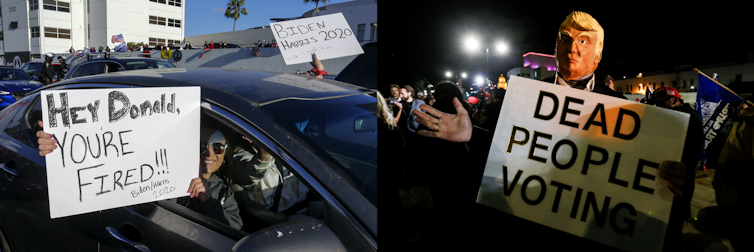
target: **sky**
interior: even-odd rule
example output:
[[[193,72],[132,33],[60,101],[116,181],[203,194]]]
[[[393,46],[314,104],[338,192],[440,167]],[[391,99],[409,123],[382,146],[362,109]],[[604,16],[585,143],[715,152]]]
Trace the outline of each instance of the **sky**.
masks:
[[[458,72],[465,71],[472,77],[484,74],[486,68],[484,48],[471,52],[464,49],[463,39],[473,35],[490,44],[496,41],[505,41],[509,46],[509,52],[504,55],[497,55],[490,50],[489,67],[491,76],[495,77],[523,64],[522,55],[528,52],[554,54],[555,42],[559,25],[570,12],[578,10],[591,14],[605,30],[605,43],[602,60],[596,72],[607,73],[617,79],[660,70],[673,71],[675,66],[689,64],[693,67],[702,65],[746,59],[748,53],[752,52],[750,34],[753,20],[749,19],[745,9],[728,5],[724,8],[717,2],[705,2],[706,5],[685,3],[680,5],[658,4],[662,7],[634,3],[565,1],[476,1],[419,0],[404,8],[390,8],[383,1],[379,13],[382,42],[389,41],[380,45],[380,51],[387,50],[389,66],[395,77],[386,76],[385,81],[401,84],[417,76],[427,78],[432,84],[442,80],[446,71]],[[398,21],[382,18],[386,16],[399,17]]]
[[[233,31],[234,20],[223,16],[230,0],[184,0],[185,6],[185,37],[216,33]],[[236,24],[235,30],[240,30],[263,26],[268,26],[271,18],[280,18],[299,17],[304,13],[315,8],[315,3],[304,4],[303,0],[249,0],[242,6],[246,8],[248,15],[241,15]],[[335,3],[347,2],[347,0],[332,0],[323,5],[320,2],[320,7]]]

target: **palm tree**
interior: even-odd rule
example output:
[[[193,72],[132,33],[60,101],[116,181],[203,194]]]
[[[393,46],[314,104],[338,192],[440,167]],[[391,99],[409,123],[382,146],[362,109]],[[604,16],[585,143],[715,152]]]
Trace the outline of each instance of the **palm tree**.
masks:
[[[304,3],[307,4],[311,2],[315,2],[315,12],[319,12],[318,7],[319,2],[323,2],[321,3],[326,4],[327,0],[304,0]]]
[[[233,18],[234,20],[234,24],[233,31],[235,31],[235,28],[237,20],[240,16],[240,14],[247,15],[248,15],[247,11],[245,7],[241,7],[245,4],[245,0],[230,0],[228,4],[226,5],[228,6],[224,15],[228,18]]]

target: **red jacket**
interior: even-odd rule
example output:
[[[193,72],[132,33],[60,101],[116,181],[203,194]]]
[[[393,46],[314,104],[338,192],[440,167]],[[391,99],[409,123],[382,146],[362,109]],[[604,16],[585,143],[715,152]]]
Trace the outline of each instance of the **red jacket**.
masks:
[[[210,50],[214,49],[214,43],[211,43],[209,46]]]

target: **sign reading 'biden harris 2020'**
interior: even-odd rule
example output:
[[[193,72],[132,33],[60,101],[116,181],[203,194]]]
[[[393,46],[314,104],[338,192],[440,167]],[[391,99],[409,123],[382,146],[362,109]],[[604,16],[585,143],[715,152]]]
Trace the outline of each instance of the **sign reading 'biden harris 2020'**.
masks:
[[[285,62],[288,65],[302,63],[307,63],[312,61],[312,53],[316,53],[319,60],[323,60],[365,53],[356,38],[357,33],[352,30],[341,12],[333,14],[293,20],[273,23],[269,24]]]
[[[200,111],[200,87],[178,87],[174,88],[136,88],[114,89],[63,90],[41,91],[41,97],[43,113],[44,131],[55,135],[58,148],[46,156],[47,174],[51,218],[55,218],[137,204],[184,196],[191,180],[199,175],[199,160],[194,158],[198,152]]]
[[[689,115],[667,109],[650,106],[591,92],[513,76],[510,81],[495,133],[476,202],[525,219],[578,236],[630,251],[661,251],[673,198],[666,181],[659,176],[659,168],[664,160],[680,161]]]

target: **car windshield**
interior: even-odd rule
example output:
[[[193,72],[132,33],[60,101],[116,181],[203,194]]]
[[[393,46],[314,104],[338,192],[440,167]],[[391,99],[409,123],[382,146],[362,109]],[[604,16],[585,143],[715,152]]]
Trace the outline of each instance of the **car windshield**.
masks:
[[[5,80],[3,81],[12,80],[32,80],[30,76],[23,71],[19,69],[0,69],[0,80]]]
[[[334,168],[343,176],[349,178],[355,188],[377,207],[377,135],[376,98],[366,95],[353,95],[351,96],[310,100],[290,99],[265,105],[261,108],[282,126],[315,147],[315,152],[339,166]]]
[[[160,61],[148,61],[144,60],[146,61],[131,61],[125,62],[125,68],[128,70],[146,69],[161,68],[175,68],[175,66],[168,62]]]

